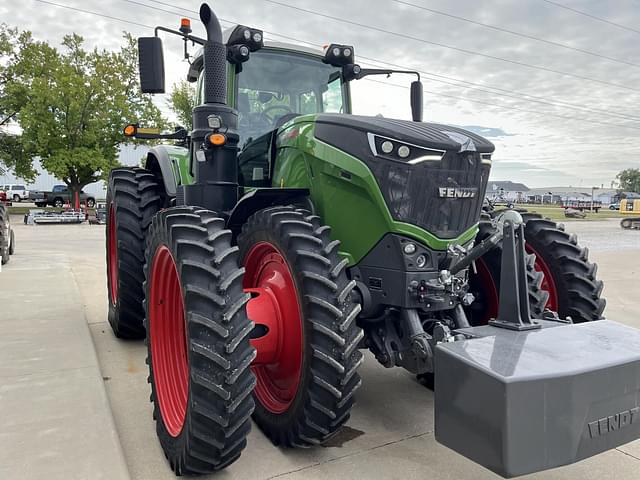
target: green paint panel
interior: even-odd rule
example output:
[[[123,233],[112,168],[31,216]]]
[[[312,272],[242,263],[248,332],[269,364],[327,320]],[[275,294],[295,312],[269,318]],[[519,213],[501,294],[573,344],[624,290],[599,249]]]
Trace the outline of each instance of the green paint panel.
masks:
[[[187,148],[170,145],[163,145],[163,147],[167,152],[171,160],[175,177],[176,185],[188,185],[193,183],[193,178],[189,172],[189,151]]]
[[[444,250],[451,244],[463,244],[474,238],[477,232],[476,225],[457,238],[443,240],[417,226],[395,221],[390,214],[373,174],[362,161],[332,146],[317,140],[314,136],[314,114],[295,118],[285,126],[278,137],[278,150],[273,177],[273,187],[285,187],[308,188],[317,214],[321,216],[326,224],[331,226],[333,238],[341,240],[341,253],[348,258],[351,264],[357,264],[387,232],[405,235],[438,250]]]

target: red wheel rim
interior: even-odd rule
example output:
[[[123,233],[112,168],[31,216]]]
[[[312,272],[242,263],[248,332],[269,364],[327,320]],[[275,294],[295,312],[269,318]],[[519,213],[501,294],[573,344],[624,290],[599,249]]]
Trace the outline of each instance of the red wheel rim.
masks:
[[[482,285],[483,304],[485,305],[485,318],[482,319],[482,323],[485,324],[492,318],[497,318],[499,302],[499,295],[497,287],[489,270],[485,262],[481,257],[475,262],[476,266],[476,269],[480,284]]]
[[[296,397],[301,375],[303,356],[303,335],[301,315],[297,292],[291,271],[281,252],[273,245],[267,242],[261,242],[254,245],[246,255],[245,264],[244,286],[254,297],[247,306],[248,316],[257,324],[264,325],[268,331],[263,337],[252,341],[258,352],[257,357],[252,366],[257,382],[254,392],[259,402],[269,411],[276,414],[284,413]]]
[[[553,275],[548,265],[530,244],[525,243],[525,248],[527,253],[536,255],[534,267],[536,271],[543,273],[543,278],[541,284],[541,289],[549,293],[549,297],[545,307],[555,312],[558,312],[558,302],[557,289],[553,279]]]
[[[115,305],[118,297],[118,263],[117,240],[116,230],[115,209],[114,205],[112,203],[109,209],[107,235],[108,239],[107,255],[108,257],[108,280],[110,288],[110,299],[112,304]]]
[[[189,379],[184,307],[181,287],[175,262],[169,249],[163,245],[157,249],[152,262],[150,285],[149,312],[149,337],[155,390],[163,422],[169,434],[174,437],[178,436],[182,429],[186,415]]]

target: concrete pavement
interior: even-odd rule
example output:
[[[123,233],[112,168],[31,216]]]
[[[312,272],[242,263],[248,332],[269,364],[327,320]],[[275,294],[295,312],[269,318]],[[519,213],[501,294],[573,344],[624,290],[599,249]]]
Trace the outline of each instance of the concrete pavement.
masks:
[[[16,224],[17,253],[0,274],[0,479],[94,479],[125,480],[129,477],[114,423],[73,270],[73,238],[80,230],[52,230],[58,227],[38,227],[38,232]]]
[[[207,478],[228,479],[318,479],[351,478],[454,479],[467,480],[500,478],[436,443],[433,434],[433,394],[414,381],[413,376],[399,369],[385,370],[368,354],[362,369],[363,385],[347,427],[327,446],[304,450],[284,450],[274,447],[256,427],[251,433],[248,446],[239,461],[223,472]],[[145,347],[142,342],[123,342],[114,338],[106,321],[107,305],[104,263],[103,228],[83,226],[17,227],[19,253],[0,275],[0,285],[4,285],[6,273],[14,269],[23,269],[22,256],[39,251],[41,269],[30,273],[34,286],[50,257],[67,266],[77,280],[77,298],[71,298],[68,291],[62,305],[71,310],[71,303],[84,307],[84,313],[89,324],[122,449],[132,479],[174,479],[156,439],[149,400]],[[632,294],[640,282],[640,235],[636,232],[622,232],[616,222],[574,222],[567,224],[569,230],[578,232],[581,243],[590,247],[592,258],[600,263],[599,275],[606,283],[605,295],[608,300],[607,317],[640,328],[640,305]],[[640,476],[640,441],[577,464],[523,478],[541,480],[598,480],[614,477],[618,480],[637,480]],[[56,250],[52,244],[43,249],[45,238],[69,239],[65,247],[52,257],[47,253]],[[55,318],[43,306],[40,317],[46,321]],[[46,284],[42,291],[48,295],[51,288]],[[0,466],[0,478],[23,478],[3,475]],[[4,448],[4,437],[0,435],[0,450]],[[4,456],[0,451],[0,465],[4,465]],[[22,456],[21,461],[28,462],[30,458]],[[71,475],[66,478],[86,478]]]

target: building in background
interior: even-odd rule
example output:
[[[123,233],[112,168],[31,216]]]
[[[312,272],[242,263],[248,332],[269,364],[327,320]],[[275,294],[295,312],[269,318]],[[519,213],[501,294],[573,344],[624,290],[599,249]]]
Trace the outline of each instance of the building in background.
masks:
[[[492,201],[503,202],[522,202],[526,201],[526,196],[530,189],[525,184],[508,181],[489,181],[487,186],[486,197]]]
[[[0,176],[0,184],[13,184],[15,183],[27,185],[27,189],[36,190],[50,191],[54,185],[63,184],[61,180],[46,172],[37,161],[35,166],[39,173],[34,182],[29,183],[8,173]],[[145,158],[149,148],[143,145],[124,144],[120,146],[119,160],[122,165],[129,166],[140,166],[143,158]],[[101,181],[87,185],[84,189],[85,192],[99,200],[106,199],[106,183]]]
[[[560,204],[567,201],[590,201],[593,193],[593,201],[598,201],[605,205],[616,202],[617,196],[617,190],[609,188],[589,187],[569,187],[549,187],[530,189],[527,193],[526,200],[530,203]]]

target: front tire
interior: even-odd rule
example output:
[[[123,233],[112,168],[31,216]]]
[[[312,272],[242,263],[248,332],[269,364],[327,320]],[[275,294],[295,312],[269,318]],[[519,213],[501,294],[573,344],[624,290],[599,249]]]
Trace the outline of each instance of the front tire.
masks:
[[[246,445],[246,437],[250,430],[250,418],[254,405],[251,394],[256,384],[249,365],[255,357],[255,351],[249,344],[249,334],[254,327],[246,316],[245,305],[249,297],[242,289],[243,269],[238,266],[237,247],[231,247],[231,232],[224,229],[224,221],[211,212],[193,207],[176,207],[164,210],[155,216],[148,233],[145,270],[145,303],[149,370],[156,429],[160,443],[172,469],[177,475],[209,473],[223,468],[236,460]]]
[[[491,318],[496,318],[498,314],[502,255],[502,242],[475,262],[475,271],[473,265],[469,271],[470,292],[475,296],[474,302],[464,309],[472,326],[485,325]],[[535,270],[535,256],[528,254],[526,261],[526,268],[528,288],[528,295],[530,311],[533,318],[541,318],[548,300],[548,293],[542,289],[543,274]],[[479,226],[479,231],[476,238],[476,244],[495,233],[497,227],[493,221],[480,221]]]
[[[546,306],[551,310],[556,311],[561,318],[571,317],[574,323],[598,320],[602,318],[606,302],[601,296],[604,283],[596,278],[597,265],[590,262],[588,256],[588,249],[579,246],[576,235],[570,235],[564,231],[564,227],[535,213],[521,213],[525,224],[525,238],[527,251],[536,255],[535,269],[544,274],[541,288],[549,293],[549,299]]]
[[[248,307],[250,317],[257,323],[267,323],[273,349],[258,348],[258,358],[253,368],[257,378],[254,420],[275,445],[306,447],[326,441],[348,420],[356,391],[361,383],[357,370],[363,358],[358,348],[364,334],[355,321],[361,307],[350,298],[355,283],[348,280],[345,270],[347,261],[338,255],[339,241],[331,240],[329,227],[322,225],[318,217],[292,207],[279,206],[258,211],[247,220],[238,239],[242,261],[246,269],[244,287],[256,295]]]
[[[144,273],[143,275],[145,239],[146,232],[153,216],[161,207],[158,183],[152,174],[142,168],[119,168],[111,171],[107,193],[107,226],[106,245],[107,279],[109,305],[108,320],[116,337],[124,339],[141,339],[145,337],[143,301],[144,295],[143,287]]]

